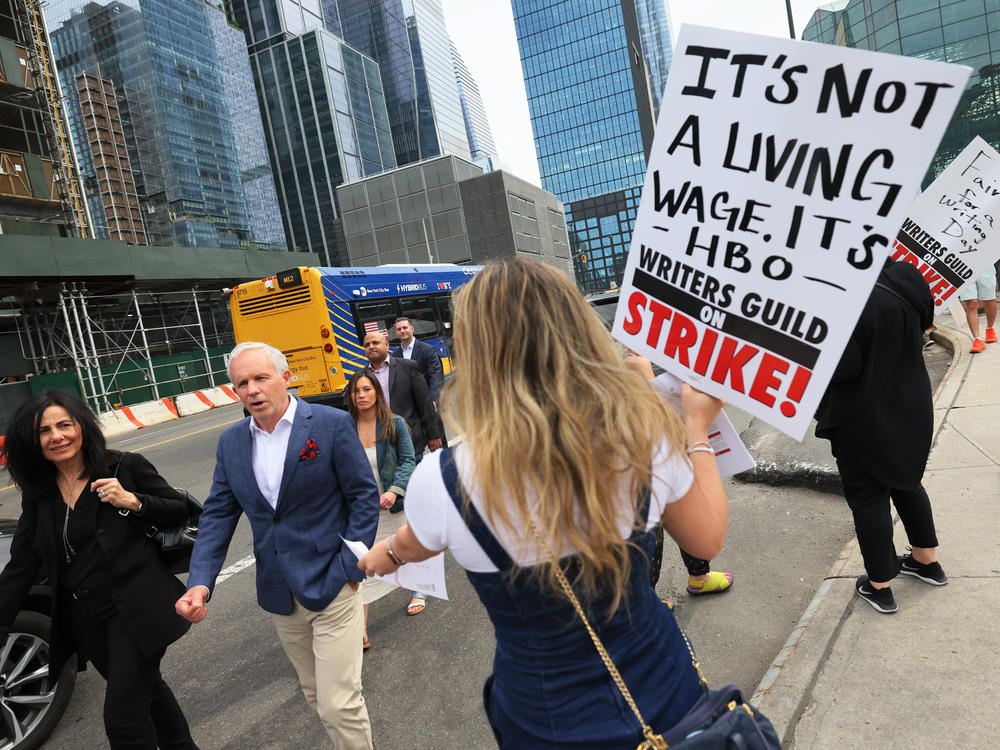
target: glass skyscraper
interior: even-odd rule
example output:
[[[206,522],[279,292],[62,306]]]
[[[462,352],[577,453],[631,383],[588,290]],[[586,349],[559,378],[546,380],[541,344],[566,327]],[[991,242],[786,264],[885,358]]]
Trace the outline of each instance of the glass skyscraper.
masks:
[[[74,0],[52,0],[44,7],[85,186],[94,174],[93,154],[81,119],[75,76],[90,73],[113,84],[133,175],[150,244],[206,247],[247,248],[258,242],[247,199],[237,137],[245,142],[248,124],[237,134],[227,102],[227,84],[222,67],[237,67],[240,60],[221,60],[212,24],[224,13],[200,0],[118,0],[104,4]],[[89,201],[97,235],[107,236],[107,222],[100,199]],[[266,196],[259,202],[258,211],[276,216],[277,206],[272,193],[269,206]]]
[[[514,17],[543,187],[564,201],[577,282],[584,291],[603,291],[620,283],[630,242],[655,125],[655,116],[671,56],[669,26],[663,0],[513,0]],[[641,56],[630,53],[641,49]]]
[[[390,168],[441,154],[471,155],[440,0],[225,0],[233,20],[243,29],[250,56],[287,230],[294,247],[317,252],[330,264],[347,263],[335,186]]]
[[[397,166],[379,64],[342,41],[336,1],[302,0],[231,0],[229,8],[235,21],[243,29],[264,122],[265,133],[290,249],[317,252],[326,265],[347,265],[348,258],[336,193],[337,185]]]
[[[447,34],[440,0],[329,0],[339,8],[339,20],[343,38],[351,45],[375,59],[380,65],[396,151],[397,162],[401,165],[444,154],[452,154],[468,159],[471,155],[451,54],[451,43]]]
[[[924,180],[925,188],[978,134],[995,148],[1000,149],[1000,1],[992,0],[841,0],[817,8],[802,34],[802,39],[961,64],[974,68],[967,87]]]
[[[478,86],[467,66],[457,49],[452,44],[452,55],[455,74],[468,142],[472,159],[476,161],[489,158],[496,159],[498,154]]]
[[[217,58],[224,63],[221,67],[225,94],[225,101],[232,123],[238,160],[254,239],[260,249],[286,250],[286,239],[262,125],[262,115],[257,99],[244,36],[242,32],[230,24],[223,11],[208,13],[211,32],[216,45]]]

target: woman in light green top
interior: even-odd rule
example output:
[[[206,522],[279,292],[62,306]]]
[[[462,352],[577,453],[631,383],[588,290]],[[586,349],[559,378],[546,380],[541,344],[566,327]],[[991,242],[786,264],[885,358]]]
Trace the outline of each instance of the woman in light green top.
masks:
[[[404,524],[403,501],[407,484],[415,466],[414,447],[404,418],[390,414],[381,385],[364,369],[357,371],[350,379],[346,388],[348,409],[357,426],[359,438],[366,451],[379,489],[381,513],[376,541],[386,538]],[[365,616],[364,649],[371,647],[367,632],[367,622],[371,603],[392,591],[396,586],[374,579],[366,579],[362,588]],[[407,614],[419,604],[422,611],[426,596],[418,592],[412,592]]]

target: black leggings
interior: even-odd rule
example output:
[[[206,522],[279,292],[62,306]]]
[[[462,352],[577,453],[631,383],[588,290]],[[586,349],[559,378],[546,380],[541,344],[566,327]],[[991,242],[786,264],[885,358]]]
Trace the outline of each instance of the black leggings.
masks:
[[[650,568],[650,579],[651,585],[655,586],[659,580],[664,542],[664,531],[661,525],[656,526],[656,545]],[[710,561],[695,557],[688,554],[682,549],[678,547],[683,562],[690,576],[707,575],[710,571]]]
[[[108,589],[99,589],[85,596],[78,594],[76,598],[66,591],[63,600],[72,635],[82,653],[107,681],[103,714],[105,729],[112,750],[197,750],[182,710],[160,674],[159,665],[164,652],[148,657],[143,654],[120,614]]]
[[[887,582],[898,575],[898,564],[893,539],[893,527],[890,498],[903,524],[910,545],[914,547],[934,548],[938,545],[930,502],[926,492],[920,484],[916,490],[905,490],[889,487],[874,477],[857,461],[848,457],[839,457],[837,462],[843,485],[845,498],[853,514],[858,541],[866,571],[872,581]]]

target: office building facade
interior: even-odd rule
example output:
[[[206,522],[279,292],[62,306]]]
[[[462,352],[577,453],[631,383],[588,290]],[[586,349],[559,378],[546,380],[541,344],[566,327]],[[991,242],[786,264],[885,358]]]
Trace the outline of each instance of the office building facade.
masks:
[[[232,124],[238,164],[243,185],[254,242],[257,249],[286,250],[286,240],[262,124],[262,114],[258,102],[243,33],[231,25],[224,12],[210,12],[208,17],[217,57],[222,63],[221,70],[226,107]]]
[[[451,49],[455,75],[470,153],[473,161],[488,159],[496,160],[498,156],[495,144],[478,85],[457,49],[452,45]]]
[[[817,8],[801,35],[806,40],[967,65],[973,69],[964,94],[944,135],[924,181],[924,188],[978,135],[995,148],[1000,149],[1000,4],[995,0],[841,0]]]
[[[26,3],[15,0],[0,0],[0,234],[33,234],[57,237],[90,237],[89,221],[70,141],[68,124],[53,94],[59,89],[48,62],[50,51],[44,18]]]
[[[352,265],[377,265],[385,263],[448,263],[475,264],[515,254],[540,260],[557,267],[572,277],[563,204],[553,195],[504,171],[485,172],[477,165],[448,154],[339,187],[338,191],[344,212],[344,227]]]
[[[226,0],[232,19],[243,29],[265,122],[265,129],[287,233],[294,247],[318,252],[329,264],[347,263],[335,186],[442,153],[455,153],[469,159],[471,154],[440,0]],[[319,170],[318,150],[325,154],[326,170]],[[288,160],[298,159],[300,166],[292,167]]]
[[[113,85],[111,81],[89,74],[78,74],[75,79],[82,126],[87,141],[93,169],[91,192],[92,200],[99,201],[108,238],[140,245],[148,244],[144,224]]]
[[[344,40],[376,60],[380,66],[396,151],[397,164],[403,165],[444,154],[453,154],[469,160],[471,154],[451,54],[451,42],[447,34],[441,0],[337,0],[338,20]]]
[[[671,59],[669,25],[662,0],[513,0],[514,17],[543,187],[564,201],[577,283],[586,291],[604,291],[620,283],[630,242],[660,101],[651,93],[665,77]]]
[[[246,58],[221,59],[213,30],[225,13],[201,0],[117,0],[104,4],[67,0],[52,0],[45,8],[52,35],[54,55],[85,183],[95,183],[97,176],[83,121],[74,79],[84,73],[112,82],[148,240],[151,244],[230,248],[250,248],[258,245],[248,205],[239,148],[247,141],[246,133],[237,133],[227,103],[227,80],[222,71],[248,65]],[[89,203],[97,236],[110,237],[109,224],[100,195],[90,194]],[[277,201],[273,193],[256,210],[277,216]],[[251,88],[236,95],[251,98]],[[240,34],[227,27],[223,34]]]
[[[395,166],[394,150],[377,64],[327,31],[316,29],[262,48],[250,56],[265,117],[265,130],[278,183],[283,215],[292,249],[316,252],[327,266],[347,265],[347,258],[335,188],[342,183],[378,173]]]

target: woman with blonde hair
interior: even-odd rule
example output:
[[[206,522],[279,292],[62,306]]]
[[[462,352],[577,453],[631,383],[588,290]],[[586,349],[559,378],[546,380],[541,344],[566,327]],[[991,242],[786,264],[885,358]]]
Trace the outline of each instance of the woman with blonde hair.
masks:
[[[638,384],[596,315],[567,277],[549,266],[517,257],[488,265],[454,296],[456,369],[442,396],[445,418],[464,439],[457,449],[435,452],[418,466],[407,489],[407,523],[358,562],[367,573],[387,573],[408,561],[420,561],[448,548],[467,574],[494,623],[497,641],[494,670],[484,689],[486,712],[500,747],[527,750],[568,747],[632,750],[645,737],[638,715],[657,732],[667,734],[704,695],[689,650],[671,612],[650,587],[647,555],[657,521],[687,552],[710,560],[721,550],[727,522],[727,501],[706,433],[722,402],[686,387],[683,420],[651,389]],[[600,656],[594,639],[601,643],[632,697],[627,699]]]

